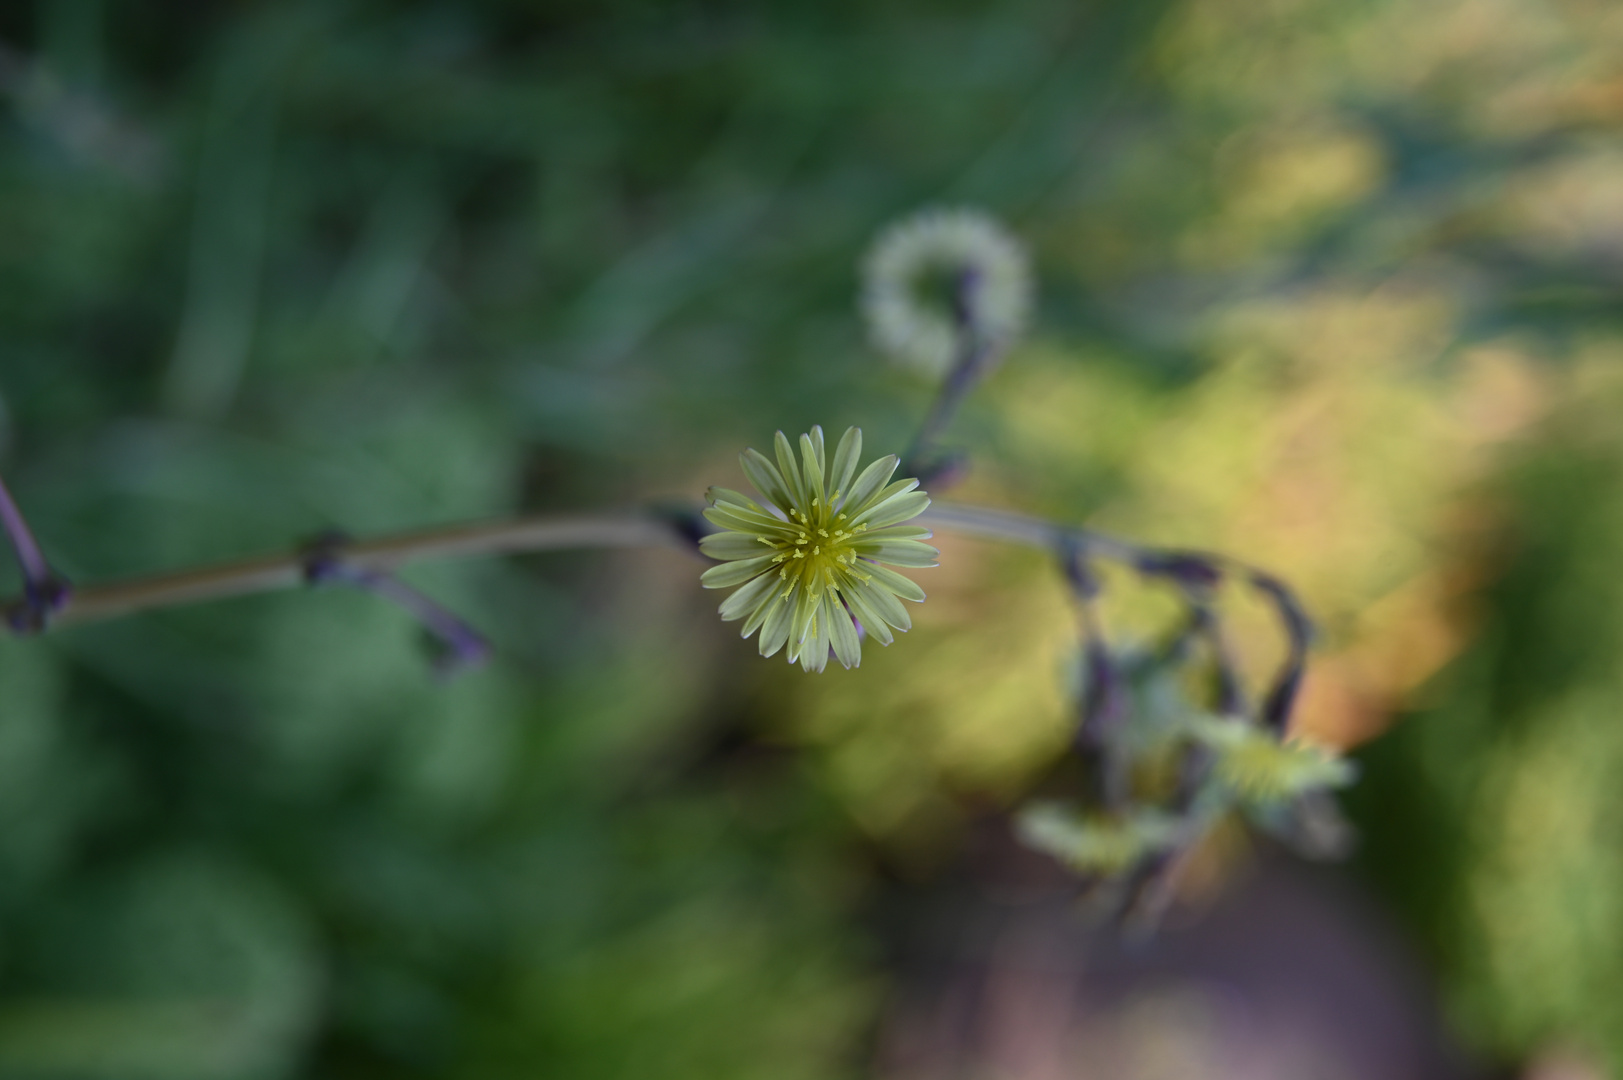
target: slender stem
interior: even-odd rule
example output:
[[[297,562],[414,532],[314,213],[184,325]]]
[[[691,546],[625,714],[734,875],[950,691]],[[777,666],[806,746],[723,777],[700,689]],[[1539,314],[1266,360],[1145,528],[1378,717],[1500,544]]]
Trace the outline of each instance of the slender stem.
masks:
[[[1283,582],[1240,561],[1212,553],[1164,550],[1036,517],[974,506],[935,502],[919,517],[920,522],[990,539],[1018,543],[1044,550],[1063,560],[1076,557],[1099,557],[1124,563],[1145,574],[1161,576],[1187,590],[1191,582],[1214,585],[1219,568],[1225,568],[1265,596],[1278,613],[1288,650],[1262,706],[1262,723],[1281,734],[1287,730],[1307,659],[1313,628],[1294,593]]]
[[[1147,575],[1159,576],[1183,585],[1185,576],[1192,573],[1213,574],[1221,567],[1237,573],[1277,601],[1282,596],[1295,612],[1294,601],[1281,582],[1241,561],[1219,553],[1159,548],[1084,528],[1030,515],[970,505],[938,501],[931,504],[918,520],[921,524],[943,527],[962,534],[1003,541],[1041,549],[1063,559],[1075,554],[1088,558],[1101,558],[1123,563]]]
[[[666,509],[630,509],[600,514],[546,515],[442,527],[347,543],[341,548],[345,565],[367,572],[390,573],[407,564],[431,559],[462,558],[580,548],[664,547],[691,551],[700,528],[691,513]],[[261,557],[75,589],[51,621],[52,628],[82,625],[144,611],[301,586],[307,582],[308,547]],[[1072,551],[1144,568],[1165,553],[1093,531],[1032,516],[969,505],[936,502],[919,519],[921,523],[979,537],[1025,545],[1059,555]],[[0,615],[33,610],[27,594],[0,605]],[[5,617],[0,625],[15,635],[42,627]],[[1216,556],[1190,556],[1217,564],[1242,565]],[[1268,578],[1268,584],[1289,600],[1280,584]]]
[[[426,595],[392,575],[362,570],[356,580],[356,584],[395,604],[415,617],[437,640],[443,651],[436,665],[447,674],[457,669],[480,666],[488,659],[490,647],[485,638],[468,623]]]
[[[444,675],[482,665],[489,657],[490,647],[486,639],[467,622],[423,593],[390,574],[377,571],[354,569],[340,562],[327,572],[323,580],[349,584],[392,602],[415,618],[437,641],[439,648],[435,661],[436,668]]]
[[[691,547],[693,539],[686,522],[670,514],[636,509],[606,514],[548,515],[443,527],[348,543],[341,549],[346,566],[388,574],[409,563],[433,559],[474,557],[578,548]],[[295,549],[278,554],[79,588],[52,621],[53,627],[65,627],[107,620],[142,611],[297,587],[306,583],[309,550]],[[1109,558],[1132,559],[1140,550],[1133,545],[1038,518],[972,506],[935,503],[922,521],[972,535],[1055,551],[1068,541],[1082,544],[1089,552]],[[6,612],[25,608],[28,600],[20,596],[3,605]]]
[[[950,529],[960,533],[1035,547],[1051,553],[1063,553],[1073,548],[1091,555],[1128,562],[1134,561],[1147,550],[1143,547],[1086,529],[1028,515],[963,504],[934,502],[919,519],[920,523]]]
[[[387,574],[413,561],[484,556],[578,548],[691,547],[693,539],[683,521],[651,510],[631,510],[595,515],[549,515],[443,527],[348,543],[341,549],[346,565]],[[144,611],[297,587],[305,584],[309,551],[298,549],[265,556],[79,588],[52,621],[53,628],[83,625]],[[1104,557],[1130,558],[1139,550],[1131,545],[1037,518],[977,507],[936,503],[923,520],[964,533],[1053,550],[1068,536],[1081,535],[1089,550]],[[6,612],[25,608],[28,600],[16,597],[3,605]]]
[[[32,586],[39,587],[48,582],[53,575],[41,548],[4,482],[0,478],[0,524],[9,538],[26,580]]]
[[[943,382],[905,457],[910,471],[916,471],[918,465],[923,464],[964,401],[979,381],[980,377],[990,365],[995,349],[988,342],[971,340],[963,356]]]
[[[391,572],[408,563],[437,558],[455,558],[579,548],[692,547],[678,523],[647,510],[591,515],[550,515],[444,527],[355,542],[342,548],[346,564],[366,571]],[[51,625],[65,627],[110,619],[140,611],[295,587],[305,584],[308,552],[296,550],[274,555],[77,589]],[[5,607],[8,611],[26,604],[26,599],[16,598]]]
[[[471,625],[427,595],[387,572],[355,566],[345,559],[343,551],[349,540],[340,533],[332,532],[312,542],[304,551],[304,576],[309,585],[340,584],[364,590],[389,601],[411,614],[439,645],[433,664],[442,676],[459,670],[482,665],[489,657],[490,645]]]
[[[959,275],[953,295],[953,310],[958,339],[957,354],[954,365],[942,385],[903,460],[907,472],[927,481],[932,478],[920,474],[946,467],[942,462],[931,460],[938,441],[972,390],[999,359],[1004,343],[991,340],[977,324],[975,298],[983,283],[979,270],[968,268]]]
[[[66,581],[54,573],[40,545],[30,529],[24,516],[2,480],[0,480],[0,529],[5,532],[22,570],[24,589],[20,601],[0,613],[8,629],[15,633],[38,633],[65,606],[73,591]]]

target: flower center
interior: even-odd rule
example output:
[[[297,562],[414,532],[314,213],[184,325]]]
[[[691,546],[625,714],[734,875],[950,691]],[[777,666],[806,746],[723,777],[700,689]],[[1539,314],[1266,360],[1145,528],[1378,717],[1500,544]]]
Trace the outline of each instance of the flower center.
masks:
[[[780,535],[756,537],[776,552],[773,562],[779,564],[778,576],[791,588],[784,591],[785,599],[797,580],[813,599],[818,598],[825,587],[838,593],[848,576],[868,581],[869,576],[856,570],[858,559],[853,543],[867,528],[866,524],[849,528],[846,514],[836,512],[840,493],[836,492],[826,503],[819,497],[813,498],[809,511],[793,507]]]

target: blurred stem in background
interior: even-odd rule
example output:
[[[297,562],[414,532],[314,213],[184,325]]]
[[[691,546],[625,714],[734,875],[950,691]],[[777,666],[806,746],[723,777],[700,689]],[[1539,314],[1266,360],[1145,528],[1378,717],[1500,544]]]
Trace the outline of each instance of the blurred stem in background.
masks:
[[[53,571],[30,527],[2,480],[0,480],[0,524],[21,568],[24,584],[23,597],[4,606],[5,624],[15,633],[37,632],[68,603],[72,591]]]

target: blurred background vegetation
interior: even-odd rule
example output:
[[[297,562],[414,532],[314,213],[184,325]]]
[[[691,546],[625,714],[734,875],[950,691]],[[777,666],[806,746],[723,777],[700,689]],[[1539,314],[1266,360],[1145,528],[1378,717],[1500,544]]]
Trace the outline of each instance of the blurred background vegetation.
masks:
[[[954,0],[167,3],[40,0],[0,8],[0,465],[58,566],[83,582],[277,549],[334,526],[362,534],[517,511],[613,506],[741,483],[732,456],[781,428],[862,426],[873,449],[902,448],[931,391],[869,350],[853,307],[857,259],[883,224],[926,203],[985,206],[1031,244],[1042,280],[1039,329],[970,404],[952,433],[976,464],[957,496],[1241,556],[1296,583],[1325,630],[1298,723],[1363,759],[1350,807],[1364,843],[1335,889],[1374,896],[1434,982],[1450,1036],[1486,1067],[1515,1067],[1555,1046],[1623,1071],[1623,575],[1623,325],[1623,9],[1602,0]],[[673,553],[561,555],[425,567],[408,576],[488,631],[499,653],[488,669],[439,685],[407,618],[373,598],[335,590],[230,601],[0,644],[0,1075],[35,1077],[836,1077],[873,1075],[904,979],[888,931],[917,889],[949,879],[977,822],[1024,792],[1068,738],[1077,641],[1057,575],[1040,558],[946,537],[913,633],[853,671],[813,676],[762,661],[715,618],[695,562]],[[1237,1076],[1194,1054],[1118,1062],[1114,1076]],[[1179,1010],[1122,1021],[1170,1045]],[[1130,593],[1111,619],[1130,634],[1142,603]],[[1214,876],[1247,862],[1230,844]]]

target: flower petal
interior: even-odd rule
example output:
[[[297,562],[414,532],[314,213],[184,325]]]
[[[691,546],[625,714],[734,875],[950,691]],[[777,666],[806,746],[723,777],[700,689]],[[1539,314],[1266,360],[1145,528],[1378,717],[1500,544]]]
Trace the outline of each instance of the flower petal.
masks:
[[[780,471],[771,461],[758,451],[750,449],[740,455],[740,464],[746,476],[754,487],[769,501],[785,512],[792,506],[789,489]]]
[[[865,601],[863,593],[856,587],[843,589],[843,597],[855,618],[861,622],[867,633],[875,638],[883,645],[890,645],[894,640],[890,628],[882,617]]]
[[[845,669],[860,666],[861,645],[850,615],[838,597],[832,590],[825,594],[823,602],[823,617],[829,626],[829,636],[836,657]]]
[[[916,540],[930,539],[933,535],[933,531],[927,527],[903,524],[888,526],[864,532],[861,537],[863,543],[879,540],[899,540],[903,539]]]
[[[721,503],[702,510],[704,518],[726,529],[753,535],[760,534],[790,538],[797,534],[790,532],[787,524],[762,512],[748,510],[733,504]]]
[[[922,603],[926,597],[924,591],[912,580],[888,568],[868,561],[862,568],[873,576],[873,584],[887,590],[904,599]]]
[[[788,661],[792,663],[798,660],[812,633],[812,622],[818,607],[818,601],[803,584],[791,601],[794,606],[789,637]]]
[[[724,588],[740,584],[775,567],[773,556],[769,554],[760,558],[722,563],[705,571],[700,580],[702,585],[707,588]]]
[[[757,557],[763,553],[772,554],[776,552],[754,535],[730,530],[706,535],[700,539],[700,550],[708,557],[720,560],[735,560]]]
[[[822,604],[814,615],[810,638],[802,649],[800,659],[803,669],[809,672],[822,672],[826,667],[830,652],[830,622],[822,613]]]
[[[862,471],[847,494],[841,509],[849,515],[856,513],[874,493],[884,486],[899,465],[899,459],[894,455],[888,455],[875,461]]]
[[[800,443],[803,471],[806,488],[814,503],[824,501],[827,495],[823,481],[822,455],[819,442],[815,444],[810,435],[803,434],[800,438]]]
[[[774,598],[770,603],[770,610],[762,625],[759,641],[759,653],[764,657],[770,657],[783,648],[789,634],[796,598],[793,594],[784,599],[779,593],[774,593]],[[794,591],[799,591],[799,584],[795,583],[789,587]]]
[[[766,509],[754,500],[739,492],[721,486],[713,486],[707,489],[706,495],[708,500],[712,505],[719,504],[725,504],[756,512],[767,513]]]
[[[775,454],[780,471],[784,477],[795,507],[803,507],[808,505],[810,500],[802,476],[794,458],[793,449],[788,439],[781,430],[775,433],[774,443]]]
[[[896,496],[913,490],[919,487],[919,481],[915,478],[902,478],[890,483],[879,491],[871,494],[862,504],[852,506],[847,510],[853,522],[861,521],[864,515]]]
[[[831,499],[836,493],[843,494],[854,476],[858,465],[862,446],[862,436],[859,428],[849,427],[843,436],[835,452],[832,467],[827,478],[829,482]]]
[[[911,618],[901,603],[893,593],[870,582],[859,582],[855,586],[851,595],[860,598],[860,602],[868,607],[886,624],[904,632],[911,629]],[[864,564],[871,570],[874,564]]]
[[[720,606],[719,611],[722,621],[735,621],[753,612],[763,597],[771,594],[777,581],[775,576],[762,574],[745,584],[729,596]]]
[[[765,623],[774,608],[773,605],[780,603],[780,590],[781,580],[771,575],[763,575],[755,581],[771,583],[750,612],[741,629],[741,637],[747,638]]]
[[[871,530],[903,522],[919,515],[929,506],[931,501],[927,493],[920,491],[910,491],[896,495],[877,504],[854,520],[857,525],[868,525]]]
[[[925,568],[938,566],[938,549],[914,540],[893,540],[876,543],[866,542],[856,546],[857,553],[863,557],[907,568]]]
[[[911,476],[904,476],[893,484],[868,500],[868,507],[857,507],[849,513],[853,520],[861,516],[887,500],[920,486],[918,480]]]
[[[808,433],[813,445],[813,450],[819,474],[826,476],[827,472],[827,462],[825,452],[825,443],[823,430],[820,425],[813,425]]]

